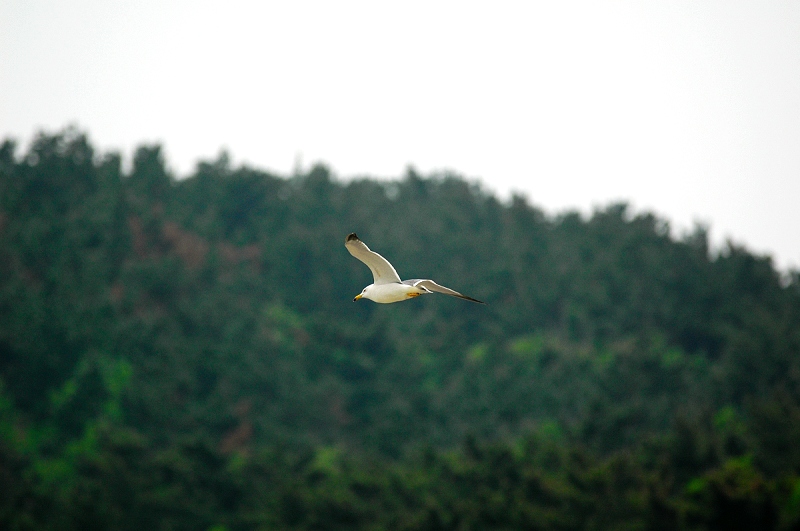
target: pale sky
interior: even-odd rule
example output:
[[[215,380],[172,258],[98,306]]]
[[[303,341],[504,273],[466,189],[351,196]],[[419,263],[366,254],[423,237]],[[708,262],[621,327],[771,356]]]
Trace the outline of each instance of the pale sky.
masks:
[[[421,173],[452,170],[505,197],[515,190],[552,215],[573,208],[586,213],[620,199],[669,219],[677,236],[697,222],[709,224],[716,244],[730,238],[757,253],[771,254],[780,268],[800,268],[800,1],[714,1],[432,2],[273,2],[154,0],[127,1],[75,0],[0,0],[0,136],[17,138],[25,150],[37,131],[55,132],[72,123],[87,132],[98,149],[122,151],[129,160],[136,145],[162,142],[174,174],[188,176],[198,160],[214,159],[225,148],[234,161],[289,176],[300,160],[303,168],[322,161],[342,180],[358,176],[398,178],[410,164]]]

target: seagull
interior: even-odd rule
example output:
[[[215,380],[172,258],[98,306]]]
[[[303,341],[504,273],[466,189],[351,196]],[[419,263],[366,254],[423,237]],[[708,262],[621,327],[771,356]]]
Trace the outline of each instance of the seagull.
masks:
[[[391,263],[379,254],[370,250],[366,244],[361,241],[355,233],[351,233],[346,237],[345,246],[350,254],[368,266],[374,276],[374,283],[367,286],[353,299],[354,303],[363,297],[378,303],[392,303],[402,301],[422,295],[438,292],[481,304],[485,303],[438,284],[431,279],[414,279],[402,281]]]

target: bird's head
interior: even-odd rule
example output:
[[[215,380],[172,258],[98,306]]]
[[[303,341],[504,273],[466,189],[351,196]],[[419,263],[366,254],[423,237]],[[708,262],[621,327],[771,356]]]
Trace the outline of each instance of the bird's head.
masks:
[[[365,298],[370,299],[370,291],[374,284],[370,284],[363,289],[361,293],[360,293],[354,297],[353,302],[355,302],[361,299],[361,298]]]

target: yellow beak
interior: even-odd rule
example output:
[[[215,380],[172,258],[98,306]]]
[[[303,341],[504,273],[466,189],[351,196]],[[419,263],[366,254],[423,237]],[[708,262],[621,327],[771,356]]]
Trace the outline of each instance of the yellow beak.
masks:
[[[362,294],[360,293],[354,297],[353,301],[355,302],[362,298]]]

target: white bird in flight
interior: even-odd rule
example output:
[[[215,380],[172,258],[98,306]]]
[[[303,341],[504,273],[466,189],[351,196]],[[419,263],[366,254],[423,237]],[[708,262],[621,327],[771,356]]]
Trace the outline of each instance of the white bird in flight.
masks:
[[[363,297],[378,303],[393,303],[435,292],[446,294],[481,304],[485,303],[438,284],[432,280],[426,279],[414,279],[402,281],[393,266],[383,256],[370,250],[358,237],[355,233],[350,233],[346,239],[345,246],[350,254],[368,266],[373,273],[374,283],[367,286],[352,300],[357,301]]]

